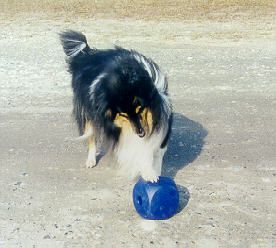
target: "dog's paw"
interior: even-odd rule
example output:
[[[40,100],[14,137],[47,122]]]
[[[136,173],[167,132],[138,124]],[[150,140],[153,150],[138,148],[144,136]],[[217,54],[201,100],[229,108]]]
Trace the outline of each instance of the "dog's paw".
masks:
[[[87,160],[86,163],[86,168],[92,168],[96,166],[96,160]]]
[[[153,183],[158,181],[159,180],[159,176],[156,172],[152,170],[153,171],[148,171],[141,173],[141,177],[146,181],[152,182]]]

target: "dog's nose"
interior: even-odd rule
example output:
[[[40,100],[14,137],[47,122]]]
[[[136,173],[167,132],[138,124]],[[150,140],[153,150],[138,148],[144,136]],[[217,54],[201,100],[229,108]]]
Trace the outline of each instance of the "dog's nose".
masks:
[[[145,136],[145,132],[143,128],[140,128],[136,131],[139,131],[137,133],[140,138],[143,138]]]

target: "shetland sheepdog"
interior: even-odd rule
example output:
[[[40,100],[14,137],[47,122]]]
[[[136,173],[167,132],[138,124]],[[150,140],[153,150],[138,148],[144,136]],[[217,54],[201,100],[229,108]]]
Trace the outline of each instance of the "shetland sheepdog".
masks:
[[[156,182],[161,174],[163,156],[166,151],[168,140],[171,132],[172,120],[172,108],[168,93],[168,85],[166,76],[162,73],[158,65],[151,59],[133,50],[128,50],[117,46],[111,49],[101,50],[89,47],[86,37],[81,33],[71,30],[60,33],[61,42],[66,55],[66,59],[72,78],[73,100],[73,114],[77,123],[81,139],[87,140],[89,150],[86,165],[89,168],[96,166],[96,150],[104,144],[109,150],[113,152],[121,169],[132,177],[140,176],[147,181]]]

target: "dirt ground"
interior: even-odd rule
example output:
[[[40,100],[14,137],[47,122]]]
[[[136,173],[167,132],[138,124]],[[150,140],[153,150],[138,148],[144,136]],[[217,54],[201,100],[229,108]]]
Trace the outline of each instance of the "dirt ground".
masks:
[[[0,172],[0,247],[54,247],[145,247],[226,247],[239,248],[276,247],[276,203],[275,199],[276,183],[276,28],[275,1],[158,1],[83,1],[13,1],[3,0],[0,4]],[[116,174],[112,166],[116,162],[104,156],[95,169],[85,169],[86,148],[83,144],[71,141],[77,134],[71,115],[71,100],[70,77],[66,70],[63,52],[58,40],[58,32],[68,28],[78,30],[86,34],[91,45],[100,48],[110,48],[115,44],[138,50],[156,61],[168,75],[170,92],[176,114],[168,150],[164,160],[163,175],[174,177],[180,191],[181,205],[178,214],[166,221],[147,221],[140,218],[133,208],[131,195],[134,183]]]

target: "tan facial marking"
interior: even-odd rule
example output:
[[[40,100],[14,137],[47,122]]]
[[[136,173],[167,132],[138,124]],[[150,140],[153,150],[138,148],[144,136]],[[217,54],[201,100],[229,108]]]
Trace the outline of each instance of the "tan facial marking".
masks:
[[[139,106],[137,106],[135,110],[136,114],[139,113],[139,112],[141,108],[140,104]]]
[[[153,124],[151,111],[147,108],[146,108],[141,112],[140,117],[141,115],[141,124],[147,134],[151,133]],[[125,113],[119,113],[121,114],[117,114],[115,118],[114,123],[116,126],[121,127],[123,132],[133,131],[131,124],[128,118],[126,117],[129,116]],[[138,106],[136,109],[136,113],[140,111],[141,106]],[[126,116],[123,116],[124,115]]]
[[[125,113],[117,113],[117,114],[114,121],[115,125],[119,126],[117,127],[122,127],[127,125],[128,122],[130,126],[130,124],[127,117],[129,116]]]
[[[147,108],[146,108],[142,111],[141,115],[141,119],[142,125],[144,128],[147,134],[151,132],[152,130],[152,125],[153,127],[152,123],[153,123],[152,119],[152,115],[151,111]]]

